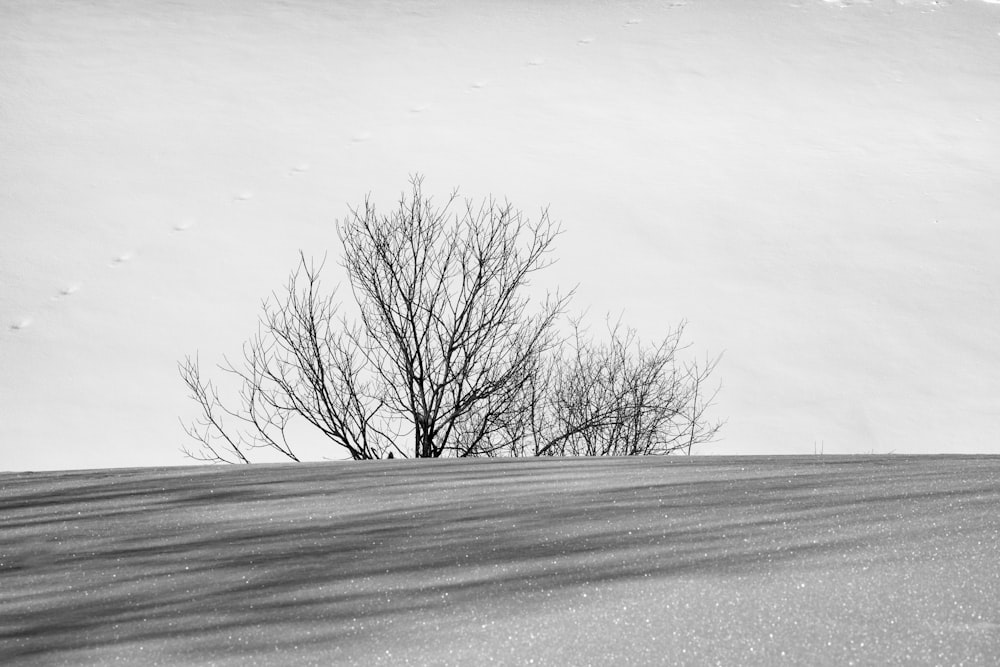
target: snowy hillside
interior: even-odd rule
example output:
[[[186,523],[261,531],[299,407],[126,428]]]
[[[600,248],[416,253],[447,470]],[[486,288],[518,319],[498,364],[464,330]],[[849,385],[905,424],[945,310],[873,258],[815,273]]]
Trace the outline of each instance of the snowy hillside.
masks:
[[[649,337],[686,318],[695,353],[724,354],[717,416],[729,419],[722,440],[701,453],[810,453],[819,441],[827,452],[999,452],[1000,424],[1000,5],[979,0],[924,1],[716,0],[609,2],[223,1],[63,3],[52,0],[2,0],[0,18],[0,469],[15,470],[179,464],[184,436],[176,418],[193,414],[174,364],[197,350],[206,364],[235,353],[253,328],[260,300],[283,282],[301,248],[317,255],[339,252],[332,223],[370,192],[379,203],[394,202],[414,171],[424,173],[428,192],[505,196],[529,213],[546,205],[565,227],[550,285],[580,285],[576,306],[597,315],[617,311]]]
[[[542,459],[380,462],[271,466],[122,470],[0,475],[0,663],[19,667],[65,665],[528,665],[991,665],[1000,658],[1000,457],[808,457],[670,457],[655,459]]]

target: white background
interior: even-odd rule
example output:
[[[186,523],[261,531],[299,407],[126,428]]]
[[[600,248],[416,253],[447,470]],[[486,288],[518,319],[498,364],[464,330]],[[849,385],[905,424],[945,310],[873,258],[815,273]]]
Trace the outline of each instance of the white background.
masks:
[[[281,286],[300,249],[319,256],[329,251],[327,285],[340,280],[334,223],[368,195],[389,207],[419,171],[429,193],[506,197],[532,216],[545,205],[566,230],[543,288],[580,284],[575,305],[597,321],[610,311],[652,338],[686,318],[694,354],[724,354],[716,415],[728,420],[722,439],[700,453],[811,453],[820,442],[827,453],[1000,452],[1000,6],[979,0],[866,2],[694,0],[687,2],[387,2],[251,1],[87,3],[2,0],[0,18],[0,469],[14,470],[186,464],[179,418],[195,417],[175,362],[196,350],[207,367],[238,350],[255,325],[260,299]]]

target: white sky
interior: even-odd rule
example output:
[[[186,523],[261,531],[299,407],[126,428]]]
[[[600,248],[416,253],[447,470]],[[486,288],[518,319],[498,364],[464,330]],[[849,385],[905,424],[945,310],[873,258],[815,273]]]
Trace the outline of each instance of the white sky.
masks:
[[[503,195],[531,214],[546,204],[565,227],[550,285],[579,286],[576,308],[618,313],[650,338],[684,318],[695,352],[724,355],[717,415],[729,420],[721,441],[701,453],[810,453],[820,441],[827,452],[1000,452],[1000,5],[981,0],[836,2],[817,0],[690,0],[686,2],[242,1],[91,3],[1,0],[0,25],[0,470],[185,464],[179,419],[196,415],[176,371],[177,360],[198,350],[205,365],[235,354],[253,328],[261,298],[281,285],[299,250],[339,253],[333,223],[368,193],[387,205],[396,199],[414,171],[425,174],[425,189],[443,197],[456,185],[468,196]]]

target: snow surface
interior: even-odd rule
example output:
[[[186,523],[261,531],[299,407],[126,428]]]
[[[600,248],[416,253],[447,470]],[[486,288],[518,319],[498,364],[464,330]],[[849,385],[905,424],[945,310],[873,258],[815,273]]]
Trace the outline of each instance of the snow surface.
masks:
[[[996,665],[1000,657],[1000,457],[849,457],[845,456],[417,461],[0,474],[0,663],[7,665],[329,665],[333,664],[516,665]]]
[[[829,452],[1000,452],[1000,187],[1000,6],[976,0],[927,1],[719,0],[607,2],[361,1],[97,1],[5,0],[0,6],[0,467],[9,470],[182,464],[180,417],[194,416],[174,364],[196,350],[207,365],[236,353],[253,329],[260,299],[282,284],[301,248],[318,255],[339,253],[333,222],[370,192],[383,205],[396,200],[411,173],[424,173],[428,192],[505,196],[529,213],[548,205],[566,229],[544,287],[580,285],[577,308],[618,314],[651,337],[686,318],[696,354],[724,354],[717,416],[728,419],[724,440],[704,453],[811,453],[816,443]]]

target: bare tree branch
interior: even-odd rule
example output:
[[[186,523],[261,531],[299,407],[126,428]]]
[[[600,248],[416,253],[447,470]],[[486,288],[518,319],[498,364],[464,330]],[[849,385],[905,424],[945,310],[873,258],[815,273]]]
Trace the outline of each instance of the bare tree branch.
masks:
[[[258,449],[299,461],[288,430],[295,421],[304,421],[353,459],[450,456],[639,455],[686,451],[713,438],[721,425],[706,422],[706,412],[716,395],[705,386],[719,359],[684,365],[678,360],[683,324],[652,345],[644,345],[635,330],[608,319],[606,339],[597,342],[575,318],[565,336],[558,329],[573,292],[551,294],[534,305],[528,295],[533,275],[552,264],[552,247],[561,230],[545,210],[533,221],[505,200],[459,201],[456,191],[440,207],[424,195],[419,175],[389,214],[380,214],[369,197],[336,227],[343,249],[342,261],[360,317],[353,323],[338,315],[333,292],[324,292],[319,277],[325,261],[318,264],[302,255],[283,289],[264,301],[257,333],[245,342],[240,362],[225,361],[219,368],[239,386],[234,407],[224,405],[214,384],[202,380],[197,356],[179,364],[180,374],[202,414],[184,430],[199,446],[187,455],[206,462],[249,463]]]

